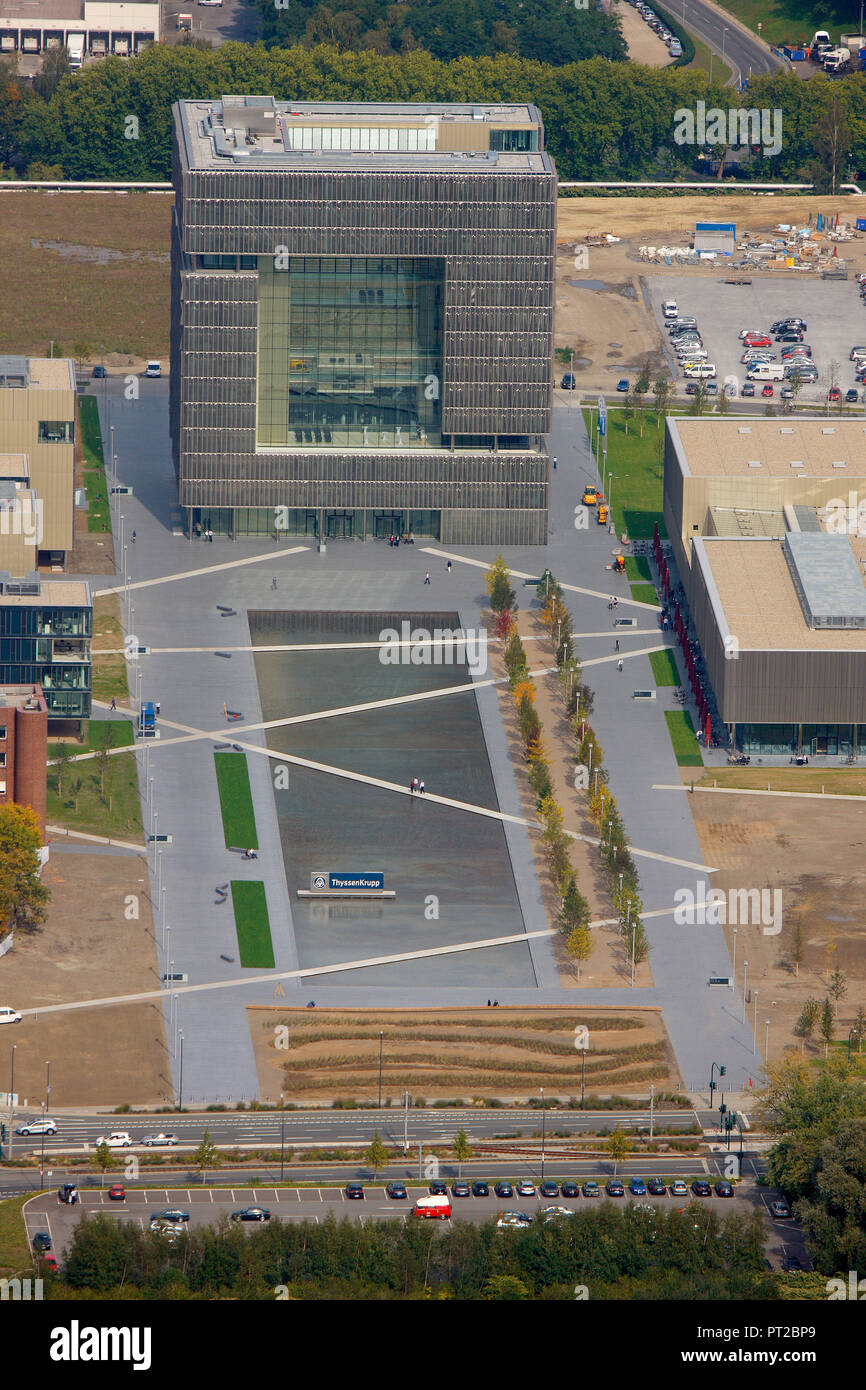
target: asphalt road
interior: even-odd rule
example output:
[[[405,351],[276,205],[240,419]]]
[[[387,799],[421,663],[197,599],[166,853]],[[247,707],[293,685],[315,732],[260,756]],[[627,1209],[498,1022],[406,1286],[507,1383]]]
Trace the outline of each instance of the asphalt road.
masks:
[[[787,65],[773,53],[763,40],[745,33],[720,9],[701,0],[683,0],[671,7],[672,17],[683,22],[687,29],[719,55],[732,70],[731,82],[735,84],[753,74],[773,72]]]
[[[161,1132],[176,1135],[180,1149],[195,1147],[207,1129],[214,1143],[250,1147],[279,1145],[282,1132],[286,1146],[300,1144],[331,1145],[369,1142],[377,1130],[386,1144],[403,1145],[404,1113],[396,1108],[339,1112],[283,1111],[254,1111],[185,1115],[55,1115],[59,1130],[56,1136],[45,1136],[44,1154],[71,1153],[116,1130],[130,1133],[133,1148],[117,1150],[119,1158],[132,1151],[144,1157],[150,1150],[142,1145],[143,1137]],[[528,1137],[541,1132],[542,1118],[540,1110],[411,1109],[409,1110],[408,1139],[410,1146],[451,1143],[460,1128],[465,1129],[470,1141]],[[618,1127],[628,1130],[649,1128],[650,1116],[649,1110],[580,1112],[547,1109],[545,1123],[548,1137],[557,1132],[578,1133]],[[654,1110],[655,1129],[687,1130],[697,1121],[708,1128],[716,1117],[709,1111],[698,1117],[693,1109]],[[13,1156],[42,1153],[43,1137],[14,1135]],[[17,1114],[14,1128],[37,1115]]]
[[[258,17],[244,0],[224,0],[223,6],[202,6],[195,0],[163,0],[163,30],[166,41],[182,41],[183,35],[175,26],[178,13],[190,13],[193,19],[192,38],[207,40],[215,46],[228,41],[254,43],[258,37]]]

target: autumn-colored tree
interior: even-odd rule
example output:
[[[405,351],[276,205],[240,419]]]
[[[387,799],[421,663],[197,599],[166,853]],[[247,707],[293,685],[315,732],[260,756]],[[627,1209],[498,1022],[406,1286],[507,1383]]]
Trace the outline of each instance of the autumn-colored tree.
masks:
[[[570,931],[566,940],[566,949],[571,959],[576,962],[578,980],[580,977],[580,965],[590,957],[594,948],[594,941],[591,929],[585,925],[575,927]]]
[[[35,931],[45,920],[51,893],[40,878],[41,861],[39,853],[43,839],[37,814],[30,808],[16,803],[9,803],[0,807],[0,925],[8,925],[29,932]]]

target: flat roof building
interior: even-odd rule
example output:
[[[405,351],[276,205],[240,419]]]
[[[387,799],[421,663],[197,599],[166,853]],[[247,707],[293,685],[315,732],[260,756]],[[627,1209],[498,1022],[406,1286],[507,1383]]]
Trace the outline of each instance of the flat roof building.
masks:
[[[525,105],[276,102],[273,97],[229,97],[174,106],[171,370],[170,422],[179,496],[189,528],[226,536],[285,533],[366,538],[412,533],[454,543],[546,543],[550,461],[544,438],[550,427],[556,201],[556,177],[537,108]]]
[[[0,0],[0,54],[18,53],[33,54],[64,46],[74,34],[82,36],[84,53],[98,58],[112,53],[121,57],[133,56],[160,39],[160,0]]]
[[[721,718],[730,728],[735,746],[746,752],[858,755],[866,750],[866,426],[863,421],[747,419],[668,419],[664,489],[664,518]]]
[[[0,480],[6,479],[5,505],[0,506],[0,568],[21,574],[40,565],[65,565],[73,546],[76,389],[74,364],[71,359],[44,359],[0,354]],[[12,494],[31,490],[35,498],[29,511],[23,497]]]
[[[83,720],[90,717],[92,681],[91,652],[92,626],[92,599],[89,582],[82,580],[45,580],[34,574],[18,580],[7,574],[0,574],[0,685],[39,686],[44,694],[49,720]]]
[[[0,685],[0,806],[13,803],[30,806],[38,817],[43,835],[45,830],[47,793],[46,786],[48,709],[40,686]]]

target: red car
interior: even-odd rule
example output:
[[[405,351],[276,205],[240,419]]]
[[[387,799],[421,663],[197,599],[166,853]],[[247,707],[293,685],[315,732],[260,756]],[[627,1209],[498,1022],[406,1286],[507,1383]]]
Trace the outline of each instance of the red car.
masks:
[[[774,397],[774,388],[772,384],[768,383],[764,385],[762,392],[762,397]]]
[[[126,1196],[125,1187],[121,1184],[113,1184],[108,1191],[108,1196],[110,1200],[117,1201],[124,1201]]]
[[[743,341],[747,347],[767,347],[771,346],[771,339],[766,333],[749,333]]]
[[[841,398],[841,392],[839,387],[834,386],[829,389],[828,394],[828,402],[838,402]]]

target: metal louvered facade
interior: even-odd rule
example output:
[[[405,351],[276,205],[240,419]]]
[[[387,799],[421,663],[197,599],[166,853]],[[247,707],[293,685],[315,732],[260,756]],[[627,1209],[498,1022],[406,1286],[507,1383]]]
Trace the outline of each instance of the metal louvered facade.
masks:
[[[473,544],[545,544],[551,462],[543,437],[550,430],[557,174],[546,153],[367,156],[293,157],[289,168],[265,167],[272,160],[203,160],[196,136],[201,115],[215,103],[182,103],[174,109],[173,177],[176,199],[172,241],[171,432],[180,503],[186,509],[276,508],[440,513],[442,542]],[[280,256],[302,265],[298,258],[320,258],[321,266],[356,267],[365,258],[441,265],[441,372],[438,432],[420,448],[392,430],[388,447],[329,446],[331,431],[294,429],[295,447],[261,447],[258,420],[261,272]],[[366,294],[354,296],[353,313],[361,316]],[[370,316],[382,310],[370,289]]]

